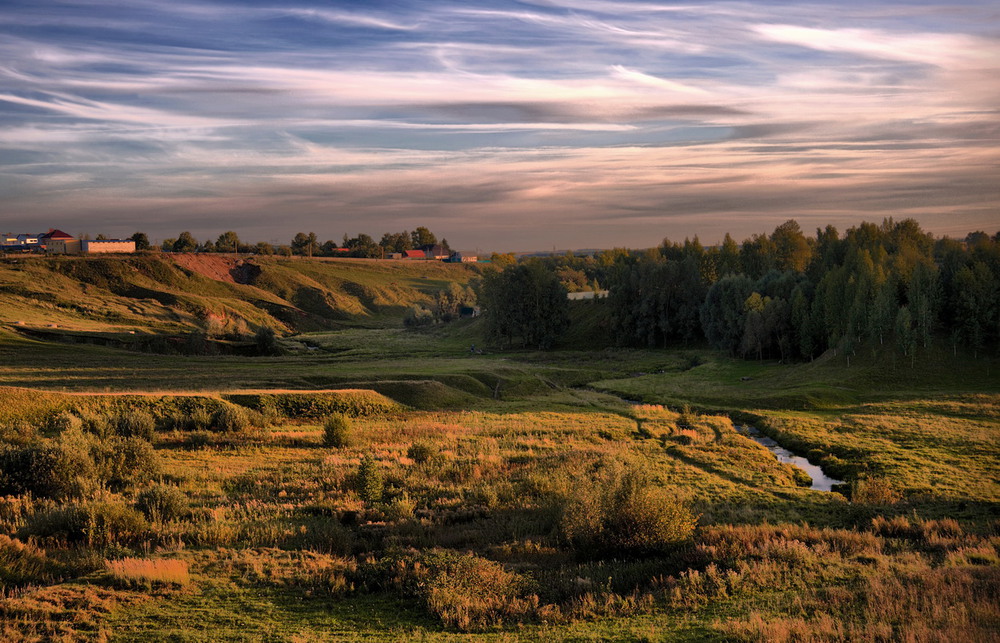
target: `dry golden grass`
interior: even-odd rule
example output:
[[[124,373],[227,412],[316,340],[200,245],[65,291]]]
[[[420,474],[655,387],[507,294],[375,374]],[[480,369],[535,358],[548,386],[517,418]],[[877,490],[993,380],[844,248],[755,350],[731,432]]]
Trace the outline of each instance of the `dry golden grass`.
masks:
[[[125,558],[105,561],[105,568],[112,580],[119,584],[127,586],[150,586],[154,587],[171,586],[183,587],[191,582],[188,562],[177,559],[158,559]]]

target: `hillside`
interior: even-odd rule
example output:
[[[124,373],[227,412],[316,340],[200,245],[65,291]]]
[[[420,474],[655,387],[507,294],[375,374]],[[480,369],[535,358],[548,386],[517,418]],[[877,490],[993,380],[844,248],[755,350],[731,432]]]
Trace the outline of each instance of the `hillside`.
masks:
[[[478,273],[475,266],[442,263],[336,259],[284,259],[201,254],[151,254],[122,257],[23,257],[0,259],[0,323],[35,336],[120,345],[147,342],[151,336],[170,337],[201,330],[210,337],[236,339],[251,336],[256,328],[270,327],[282,334],[350,327],[397,327],[406,308],[415,303],[429,301],[435,292],[454,282],[465,284]]]

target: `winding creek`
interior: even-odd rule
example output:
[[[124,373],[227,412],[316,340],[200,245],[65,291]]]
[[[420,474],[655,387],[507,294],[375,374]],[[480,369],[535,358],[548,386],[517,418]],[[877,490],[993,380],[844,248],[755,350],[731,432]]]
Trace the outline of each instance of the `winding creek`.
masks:
[[[844,482],[830,477],[819,466],[811,463],[805,458],[794,454],[783,447],[770,437],[763,435],[757,428],[750,426],[744,426],[739,429],[741,433],[770,450],[777,458],[779,462],[791,464],[806,471],[812,478],[811,490],[831,491],[834,485],[840,484]]]

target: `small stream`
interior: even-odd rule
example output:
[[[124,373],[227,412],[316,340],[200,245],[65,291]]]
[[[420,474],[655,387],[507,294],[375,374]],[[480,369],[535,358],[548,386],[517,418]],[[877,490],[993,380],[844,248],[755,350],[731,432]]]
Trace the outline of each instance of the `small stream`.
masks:
[[[812,464],[805,458],[794,454],[780,445],[773,439],[764,435],[757,429],[751,426],[743,426],[741,432],[751,439],[765,447],[775,454],[779,462],[791,464],[806,471],[812,478],[811,490],[831,491],[834,485],[842,484],[843,481],[829,477],[820,466]]]

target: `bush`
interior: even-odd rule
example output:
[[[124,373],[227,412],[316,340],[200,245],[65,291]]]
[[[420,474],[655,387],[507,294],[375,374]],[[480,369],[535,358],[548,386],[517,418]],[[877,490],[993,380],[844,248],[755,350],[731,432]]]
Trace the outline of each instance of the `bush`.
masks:
[[[254,423],[247,409],[231,404],[226,404],[223,408],[219,409],[214,415],[212,423],[215,429],[223,431],[240,433],[248,431],[253,428]]]
[[[405,326],[410,328],[431,325],[434,321],[434,316],[432,312],[414,303],[405,313],[403,321]]]
[[[354,442],[353,437],[353,427],[348,417],[341,413],[336,413],[329,416],[326,420],[324,426],[324,431],[323,442],[325,446],[337,448],[343,448],[351,446]]]
[[[10,448],[0,451],[0,493],[17,495],[29,492],[39,497],[60,500],[83,497],[93,492],[98,484],[97,471],[88,449],[51,441]]]
[[[135,437],[147,440],[152,440],[155,433],[156,424],[154,418],[149,412],[142,410],[130,411],[116,416],[113,421],[113,425],[116,433],[121,436],[126,437]]]
[[[370,455],[365,455],[361,462],[358,473],[357,480],[357,491],[362,500],[367,503],[373,503],[381,501],[384,491],[384,478],[379,463]]]
[[[407,449],[407,457],[408,457],[418,464],[422,464],[430,460],[436,453],[436,449],[431,445],[425,442],[415,442]]]
[[[70,543],[83,543],[93,547],[102,547],[110,545],[136,542],[148,535],[148,524],[142,514],[133,508],[117,502],[95,502],[83,504],[73,504],[43,512],[33,516],[19,533],[18,537],[26,537],[30,536]]]
[[[527,598],[529,586],[527,579],[519,574],[505,570],[501,564],[469,554],[457,554],[450,552],[435,552],[425,557],[424,563],[430,571],[430,576],[420,589],[420,593],[429,610],[440,619],[444,625],[464,631],[477,630],[501,625],[512,620],[524,620],[533,610],[533,602]]]
[[[63,411],[49,418],[46,424],[48,430],[58,434],[67,431],[83,429],[83,420],[79,417],[68,411]]]
[[[901,495],[886,478],[863,478],[853,482],[850,491],[850,498],[852,502],[857,504],[886,505],[894,504],[901,499]]]
[[[640,472],[634,470],[597,480],[594,484],[576,487],[570,497],[566,499],[558,527],[560,538],[585,557],[660,555],[668,553],[691,538],[697,523],[697,517],[663,490],[651,486],[647,478]]]
[[[95,446],[95,457],[99,477],[110,489],[118,491],[147,482],[159,474],[159,462],[155,452],[149,442],[137,437],[113,437]]]
[[[149,520],[166,522],[181,518],[187,510],[189,505],[187,496],[176,487],[167,485],[155,485],[144,490],[137,496],[136,506]]]

